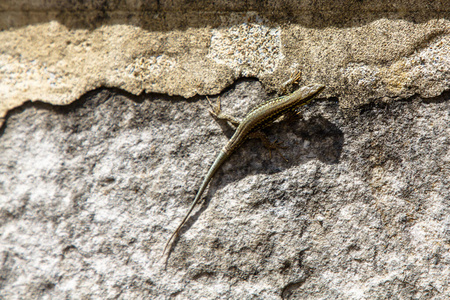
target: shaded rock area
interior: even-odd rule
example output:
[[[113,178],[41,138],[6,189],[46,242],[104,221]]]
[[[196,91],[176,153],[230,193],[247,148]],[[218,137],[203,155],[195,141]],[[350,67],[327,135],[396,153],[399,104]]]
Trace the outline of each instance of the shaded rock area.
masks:
[[[289,148],[281,150],[288,163],[274,152],[272,159],[257,139],[248,141],[219,171],[205,196],[205,203],[195,212],[170,250],[168,257],[160,259],[164,244],[186,212],[209,165],[232,132],[209,116],[206,98],[185,99],[157,94],[132,95],[117,89],[96,89],[68,106],[54,106],[40,102],[28,103],[10,112],[0,134],[0,294],[6,299],[66,298],[123,299],[220,299],[447,299],[450,295],[450,96],[447,92],[437,98],[423,99],[417,96],[390,103],[380,101],[362,107],[350,115],[342,111],[336,98],[321,97],[306,107],[302,116],[285,120],[266,130],[271,140],[279,139]],[[223,110],[239,117],[267,97],[261,83],[255,80],[240,80],[221,95]]]

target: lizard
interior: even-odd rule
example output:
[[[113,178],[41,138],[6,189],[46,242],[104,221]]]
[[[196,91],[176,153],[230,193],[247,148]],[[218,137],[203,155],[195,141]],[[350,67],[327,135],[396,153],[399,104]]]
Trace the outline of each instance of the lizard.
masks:
[[[270,150],[273,149],[277,150],[279,146],[279,142],[270,143],[267,137],[260,130],[271,125],[275,121],[294,111],[298,108],[311,102],[315,96],[322,92],[325,86],[321,84],[311,84],[300,88],[289,94],[271,99],[257,106],[246,115],[241,122],[221,112],[220,101],[216,107],[208,100],[213,110],[209,110],[211,114],[218,119],[225,120],[237,127],[233,135],[225,146],[221,149],[213,163],[206,174],[194,199],[188,211],[176,229],[172,234],[166,244],[163,251],[163,256],[172,241],[178,236],[181,229],[186,222],[195,207],[201,198],[202,194],[217,171],[232,154],[249,138],[260,138],[265,146]],[[296,82],[300,77],[300,72],[298,72],[292,78],[283,84],[282,91],[287,89],[283,87]]]

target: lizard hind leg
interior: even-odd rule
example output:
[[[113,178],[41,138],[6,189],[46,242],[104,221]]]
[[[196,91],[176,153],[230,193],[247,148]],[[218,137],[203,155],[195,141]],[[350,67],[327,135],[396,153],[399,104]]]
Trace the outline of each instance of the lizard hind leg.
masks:
[[[272,157],[272,150],[275,150],[287,163],[288,161],[282,154],[279,150],[280,149],[287,149],[288,147],[282,145],[282,142],[277,141],[273,142],[270,142],[270,141],[266,135],[261,131],[257,131],[251,134],[250,133],[249,138],[259,138],[263,144],[265,148],[269,150],[269,155],[271,159]]]
[[[240,121],[233,117],[229,115],[222,113],[221,106],[220,95],[218,98],[217,103],[215,106],[210,99],[206,96],[207,99],[211,108],[209,111],[212,116],[217,119],[229,122],[232,126],[232,127],[236,128],[240,125]]]

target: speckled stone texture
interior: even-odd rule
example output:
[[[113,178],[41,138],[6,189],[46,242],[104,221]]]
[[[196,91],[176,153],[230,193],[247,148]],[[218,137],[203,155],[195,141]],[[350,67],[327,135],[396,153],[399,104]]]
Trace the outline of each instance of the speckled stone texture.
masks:
[[[119,91],[101,89],[90,93],[70,106],[58,107],[40,103],[26,105],[10,113],[0,138],[0,210],[1,294],[7,299],[36,298],[111,298],[244,299],[388,299],[394,295],[399,299],[444,299],[450,296],[450,201],[449,197],[450,159],[450,103],[448,94],[427,101],[417,97],[389,104],[381,103],[366,106],[350,117],[342,112],[334,99],[320,98],[304,109],[303,117],[286,120],[266,130],[270,138],[284,141],[288,149],[282,150],[288,162],[276,155],[271,159],[258,140],[250,140],[224,166],[212,182],[204,203],[189,221],[167,258],[161,259],[162,247],[187,210],[207,168],[231,132],[209,117],[204,97],[189,101],[180,98],[157,95],[132,96]],[[223,110],[230,112],[241,108],[240,115],[266,96],[259,82],[244,79],[231,87],[222,97]]]

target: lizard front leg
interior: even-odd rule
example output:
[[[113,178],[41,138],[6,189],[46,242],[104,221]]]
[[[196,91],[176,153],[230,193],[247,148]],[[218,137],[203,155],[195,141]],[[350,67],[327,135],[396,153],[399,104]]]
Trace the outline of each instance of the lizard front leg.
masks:
[[[292,73],[289,79],[283,83],[282,83],[278,93],[280,95],[285,95],[288,93],[289,93],[293,86],[298,85],[301,77],[301,71],[297,71],[293,73]]]

